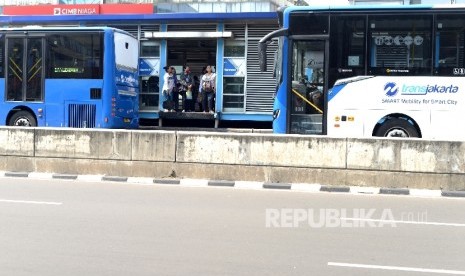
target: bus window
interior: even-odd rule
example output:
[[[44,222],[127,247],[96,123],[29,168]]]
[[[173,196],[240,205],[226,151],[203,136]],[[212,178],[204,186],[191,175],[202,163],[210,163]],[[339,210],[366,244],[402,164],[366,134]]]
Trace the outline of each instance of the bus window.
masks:
[[[23,62],[24,40],[23,38],[9,38],[7,45],[8,53],[7,51],[8,58],[8,62],[7,69],[8,67],[7,90],[7,101],[23,101],[23,81],[24,77],[23,72],[24,66]]]
[[[329,59],[330,57],[329,87],[333,86],[336,80],[359,75],[365,75],[365,16],[346,16],[336,15],[331,17],[331,23],[330,46],[331,44]],[[344,48],[340,46],[344,44]]]
[[[27,62],[26,81],[27,81],[26,88],[26,101],[39,101],[43,99],[42,86],[43,77],[42,72],[43,67],[42,48],[42,38],[29,38],[27,46]]]
[[[293,13],[290,17],[290,25],[289,29],[291,30],[291,35],[320,35],[328,33],[329,25],[329,15],[322,15],[310,13]]]
[[[369,21],[369,46],[370,64],[368,74],[381,75],[431,75],[431,52],[432,16],[414,15],[410,14],[408,15],[382,15],[370,16]]]
[[[102,34],[87,34],[83,33],[81,34],[53,34],[48,37],[48,46],[50,50],[50,57],[47,77],[51,78],[72,79],[95,79],[102,78],[103,71],[102,68]]]
[[[465,76],[464,50],[465,20],[462,15],[438,15],[436,22],[436,40],[435,61],[435,74],[443,76]]]
[[[315,134],[323,134],[322,121],[325,80],[324,70],[325,66],[325,51],[326,41],[322,40],[309,40],[307,41],[294,41],[292,52],[292,78],[291,97],[290,124],[291,126],[290,133]]]

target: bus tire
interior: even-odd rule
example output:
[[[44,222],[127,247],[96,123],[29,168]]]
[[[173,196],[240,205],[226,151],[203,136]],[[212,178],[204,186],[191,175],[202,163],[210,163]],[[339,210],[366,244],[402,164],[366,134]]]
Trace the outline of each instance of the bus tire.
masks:
[[[11,117],[9,121],[9,126],[18,126],[33,127],[37,126],[37,122],[35,118],[31,113],[27,111],[22,110],[14,113]]]
[[[383,123],[376,131],[375,136],[380,137],[399,137],[403,138],[414,137],[419,137],[419,133],[415,126],[414,126],[404,119],[394,118],[390,118]]]

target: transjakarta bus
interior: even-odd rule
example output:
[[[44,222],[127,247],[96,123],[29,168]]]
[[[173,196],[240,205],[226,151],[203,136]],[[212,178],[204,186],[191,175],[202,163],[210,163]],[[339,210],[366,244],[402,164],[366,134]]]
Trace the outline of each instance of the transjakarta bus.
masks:
[[[0,29],[0,88],[4,96],[0,104],[0,124],[15,126],[44,126],[86,128],[138,128],[138,61],[139,51],[137,39],[125,32],[116,29],[104,27],[78,27],[54,28],[26,27],[11,29]]]
[[[446,139],[465,139],[465,128],[458,123],[465,117],[465,64],[464,60],[465,6],[385,6],[316,7],[289,7],[278,11],[280,29],[265,36],[259,43],[260,66],[262,70],[266,70],[266,46],[273,38],[278,37],[278,51],[275,60],[275,75],[278,82],[273,115],[273,128],[275,133],[321,134],[338,137],[366,137],[373,136],[396,137],[416,137]]]

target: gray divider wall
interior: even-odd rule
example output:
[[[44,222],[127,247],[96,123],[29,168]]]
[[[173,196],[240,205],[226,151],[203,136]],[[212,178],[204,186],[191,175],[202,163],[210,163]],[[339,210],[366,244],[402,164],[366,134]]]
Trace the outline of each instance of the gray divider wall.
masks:
[[[0,129],[0,155],[13,156],[34,156],[34,129],[30,128],[19,128],[5,127]]]
[[[176,158],[176,131],[132,131],[132,142],[131,146],[132,150],[132,160],[147,161],[154,161],[175,162]]]
[[[37,128],[35,132],[35,156],[40,157],[82,158],[93,159],[120,160],[131,160],[131,138],[132,136],[130,131],[101,130],[79,129],[69,129]]]
[[[452,173],[465,173],[465,142],[432,141],[417,139],[391,139],[381,138],[379,139],[348,139],[347,144],[347,169],[387,171],[412,172],[443,173],[449,174]]]
[[[324,140],[319,137],[309,136],[258,134],[228,133],[204,133],[178,132],[177,153],[176,162],[184,162],[218,164],[249,165],[296,167],[333,168],[346,168],[346,162],[345,157],[346,149],[346,139],[334,138],[325,138]]]
[[[465,142],[432,141],[416,139],[346,139],[311,136],[242,133],[226,133],[171,131],[144,131],[35,128],[18,128],[0,127],[0,170],[17,171],[32,171],[68,174],[96,174],[120,176],[195,178],[205,178],[217,180],[236,180],[299,183],[316,183],[332,185],[350,185],[392,187],[401,188],[406,187],[459,190],[465,189]]]

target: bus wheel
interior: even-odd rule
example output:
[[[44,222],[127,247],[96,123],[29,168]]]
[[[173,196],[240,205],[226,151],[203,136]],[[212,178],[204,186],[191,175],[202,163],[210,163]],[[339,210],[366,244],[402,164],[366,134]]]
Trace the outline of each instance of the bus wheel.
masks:
[[[37,126],[37,124],[36,120],[33,115],[30,112],[22,110],[24,111],[18,111],[14,113],[11,117],[9,121],[9,125],[12,126],[18,126],[33,127]]]
[[[379,127],[374,136],[381,137],[419,137],[419,133],[417,129],[405,119],[391,118],[386,121]]]

